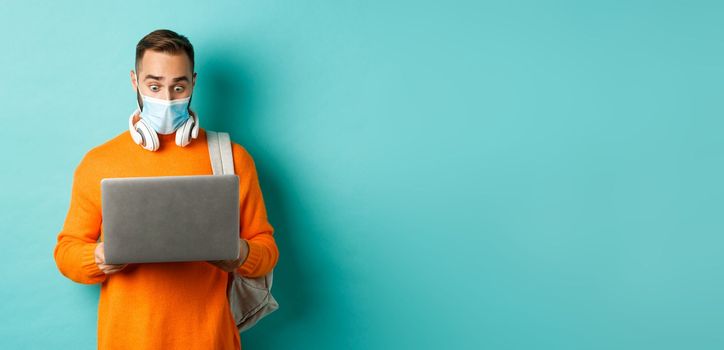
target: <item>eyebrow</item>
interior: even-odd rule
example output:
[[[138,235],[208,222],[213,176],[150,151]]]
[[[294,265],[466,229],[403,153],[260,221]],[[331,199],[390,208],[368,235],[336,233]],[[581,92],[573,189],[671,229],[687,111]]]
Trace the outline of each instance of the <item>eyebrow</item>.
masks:
[[[151,75],[150,74],[145,76],[144,81],[151,79],[156,80],[163,81],[165,78],[161,76],[157,76]],[[182,81],[188,82],[189,80],[186,76],[182,76],[180,77],[172,78],[173,82],[177,82]]]

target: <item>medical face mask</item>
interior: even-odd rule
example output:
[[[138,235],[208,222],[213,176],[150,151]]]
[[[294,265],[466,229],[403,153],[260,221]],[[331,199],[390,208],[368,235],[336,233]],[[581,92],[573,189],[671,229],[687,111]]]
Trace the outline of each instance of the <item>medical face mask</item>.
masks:
[[[191,96],[185,98],[173,100],[167,100],[159,99],[144,95],[140,93],[140,85],[136,84],[139,86],[138,93],[142,98],[143,102],[143,109],[139,104],[139,109],[141,109],[141,117],[147,122],[160,134],[169,134],[175,131],[185,122],[190,118],[188,108]]]

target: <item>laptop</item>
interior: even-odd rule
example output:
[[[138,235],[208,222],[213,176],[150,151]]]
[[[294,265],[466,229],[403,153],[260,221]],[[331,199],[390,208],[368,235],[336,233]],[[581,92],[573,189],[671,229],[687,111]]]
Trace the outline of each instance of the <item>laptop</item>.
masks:
[[[104,234],[104,251],[107,264],[203,261],[212,260],[232,260],[238,258],[240,246],[239,237],[239,176],[232,175],[205,175],[105,178],[101,180],[102,227]]]

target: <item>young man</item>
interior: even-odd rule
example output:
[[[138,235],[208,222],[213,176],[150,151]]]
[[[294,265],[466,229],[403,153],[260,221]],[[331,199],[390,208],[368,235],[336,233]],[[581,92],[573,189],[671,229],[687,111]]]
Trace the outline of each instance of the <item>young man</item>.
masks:
[[[130,72],[131,82],[139,107],[129,119],[133,129],[146,127],[154,130],[134,137],[129,129],[87,152],[74,172],[69,210],[54,250],[54,257],[61,274],[76,282],[87,284],[101,283],[98,311],[98,349],[241,349],[240,339],[227,299],[228,272],[236,270],[243,276],[256,277],[268,274],[276,265],[279,254],[267,215],[253,158],[241,145],[232,142],[234,169],[240,180],[240,259],[231,261],[187,262],[112,265],[105,263],[104,256],[100,193],[100,179],[110,177],[207,175],[212,173],[205,129],[198,128],[197,139],[190,139],[191,122],[198,121],[195,113],[187,107],[196,81],[193,47],[186,37],[169,30],[157,30],[142,38],[136,48],[136,70]]]

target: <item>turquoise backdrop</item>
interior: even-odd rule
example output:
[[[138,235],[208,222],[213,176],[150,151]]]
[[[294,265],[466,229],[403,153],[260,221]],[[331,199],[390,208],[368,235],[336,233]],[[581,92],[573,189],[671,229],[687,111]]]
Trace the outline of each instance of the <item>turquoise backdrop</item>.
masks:
[[[1,201],[0,206],[0,349],[95,349],[98,286],[79,285],[61,276],[53,259],[53,247],[68,209],[73,170],[86,151],[124,131],[136,100],[128,77],[138,39],[154,29],[168,28],[188,36],[196,48],[198,80],[193,101],[204,128],[227,131],[254,156],[281,254],[275,273],[274,294],[282,307],[241,337],[244,349],[724,349],[724,155],[724,21],[722,1],[122,1],[5,1],[0,6]]]

